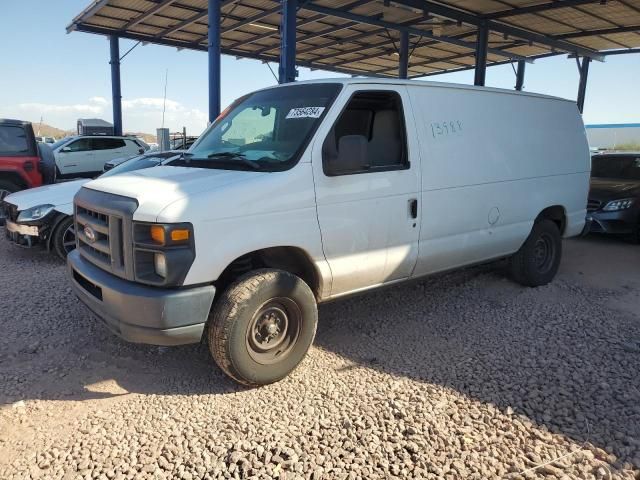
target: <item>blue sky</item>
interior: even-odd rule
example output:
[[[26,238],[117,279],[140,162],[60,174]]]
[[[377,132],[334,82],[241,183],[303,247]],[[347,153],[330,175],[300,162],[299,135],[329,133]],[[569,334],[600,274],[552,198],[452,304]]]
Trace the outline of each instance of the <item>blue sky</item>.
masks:
[[[76,32],[66,35],[65,27],[74,16],[89,4],[90,0],[27,0],[19,2],[6,2],[0,22],[0,45],[4,45],[0,84],[0,117],[18,118],[38,122],[42,116],[44,122],[60,128],[75,128],[76,118],[99,116],[111,121],[109,51],[106,37]],[[205,127],[207,106],[207,53],[150,45],[137,47],[125,58],[122,65],[123,121],[125,130],[154,133],[161,123],[164,76],[168,68],[166,125],[174,131],[186,126],[189,132],[197,134]],[[621,123],[640,122],[640,54],[608,57],[605,63],[593,62],[591,66],[584,117],[586,123]],[[563,56],[537,61],[526,66],[525,90],[571,98],[576,98],[578,79],[576,62]],[[266,64],[223,56],[222,67],[222,100],[223,106],[244,93],[276,83]],[[510,65],[488,68],[487,86],[513,88],[515,77]],[[433,80],[468,84],[473,82],[473,71],[429,77]],[[336,76],[332,73],[301,69],[299,79],[306,79]],[[121,40],[121,54],[135,42]]]

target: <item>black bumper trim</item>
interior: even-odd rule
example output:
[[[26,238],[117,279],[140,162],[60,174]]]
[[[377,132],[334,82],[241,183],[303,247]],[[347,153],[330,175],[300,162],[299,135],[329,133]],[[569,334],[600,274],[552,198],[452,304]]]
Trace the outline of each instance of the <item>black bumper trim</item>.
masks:
[[[119,278],[100,269],[83,258],[78,251],[74,250],[68,256],[68,267],[73,288],[79,299],[114,333],[129,342],[159,345],[178,345],[200,342],[215,293],[215,288],[211,285],[180,289],[164,289],[145,286]],[[78,276],[85,281],[78,282]]]

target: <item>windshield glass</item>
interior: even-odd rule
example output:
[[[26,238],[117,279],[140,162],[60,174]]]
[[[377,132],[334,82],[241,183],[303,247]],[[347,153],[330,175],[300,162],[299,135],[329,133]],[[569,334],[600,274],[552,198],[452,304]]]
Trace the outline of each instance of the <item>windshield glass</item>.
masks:
[[[623,156],[598,156],[592,158],[592,171],[591,176],[597,178],[609,178],[629,180],[640,180],[640,155]]]
[[[184,165],[202,168],[216,168],[274,171],[287,169],[296,163],[304,148],[339,91],[341,84],[308,84],[304,85],[289,85],[285,87],[268,89],[250,94],[236,101],[202,136],[191,148],[183,161]]]
[[[149,168],[161,165],[165,159],[177,156],[177,153],[167,152],[159,152],[158,155],[148,155],[136,156],[119,164],[101,175],[99,177],[107,177],[132,171]]]
[[[51,148],[54,149],[56,149],[62,145],[70,141],[73,137],[68,137],[57,141],[55,143],[51,144]]]

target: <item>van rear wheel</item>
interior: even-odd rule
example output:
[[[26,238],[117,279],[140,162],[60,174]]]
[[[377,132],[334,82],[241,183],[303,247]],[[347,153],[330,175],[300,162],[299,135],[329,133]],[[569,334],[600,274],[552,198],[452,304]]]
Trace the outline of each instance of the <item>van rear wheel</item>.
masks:
[[[208,342],[210,351],[215,361],[225,373],[238,382],[251,386],[265,385],[282,379],[295,369],[305,356],[314,338],[317,324],[317,307],[313,293],[307,284],[297,276],[281,270],[264,269],[251,272],[241,277],[224,291],[212,309],[208,331]]]
[[[552,281],[558,270],[562,252],[562,245],[560,232],[558,227],[553,221],[546,219],[536,221],[529,236],[518,252],[510,258],[509,267],[512,278],[517,282],[526,286],[535,287],[547,284]]]

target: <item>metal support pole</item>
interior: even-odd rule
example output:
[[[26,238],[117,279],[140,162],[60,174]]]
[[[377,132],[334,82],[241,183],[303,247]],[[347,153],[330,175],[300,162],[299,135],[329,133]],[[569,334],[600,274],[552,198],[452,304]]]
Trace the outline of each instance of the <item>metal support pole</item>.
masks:
[[[296,67],[296,22],[297,0],[282,0],[281,29],[280,63],[279,68],[279,83],[283,83],[294,82],[297,76]]]
[[[479,86],[485,86],[488,40],[489,32],[486,21],[483,21],[478,27],[477,34],[475,58],[475,70],[474,85]]]
[[[122,110],[121,101],[122,97],[121,92],[120,64],[119,43],[119,37],[114,35],[109,35],[110,47],[110,61],[111,71],[112,93],[113,121],[114,135],[122,135]]]
[[[220,38],[220,0],[208,0],[208,50],[209,110],[209,122],[212,123],[220,113],[221,107],[221,61]]]
[[[401,31],[400,34],[399,62],[398,75],[400,79],[408,79],[409,48],[409,35],[408,31]]]
[[[523,89],[525,72],[526,62],[522,60],[519,60],[517,66],[516,81],[515,90],[520,91]]]
[[[580,66],[580,77],[578,93],[577,103],[580,113],[583,113],[586,93],[587,81],[589,69],[589,65],[591,61],[591,57],[584,57]]]

